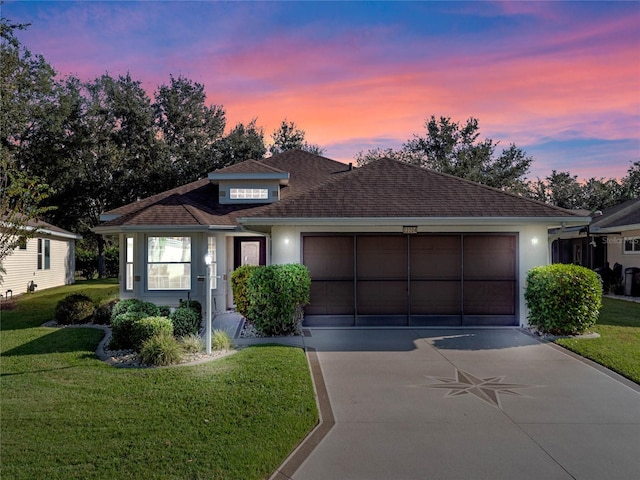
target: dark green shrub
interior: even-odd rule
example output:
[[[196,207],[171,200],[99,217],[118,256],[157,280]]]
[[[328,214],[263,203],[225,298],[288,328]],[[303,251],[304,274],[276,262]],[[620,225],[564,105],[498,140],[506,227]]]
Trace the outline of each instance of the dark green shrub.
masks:
[[[80,293],[76,293],[67,296],[58,302],[55,309],[55,319],[57,323],[66,325],[71,324],[80,324],[89,322],[95,310],[95,306],[91,298],[84,294]]]
[[[160,312],[157,306],[152,303],[142,301],[138,299],[127,299],[121,301],[116,304],[112,311],[112,322],[119,315],[125,313],[137,312],[144,313],[144,316],[158,316]]]
[[[155,317],[146,317],[134,321],[131,326],[131,343],[134,350],[139,351],[145,341],[154,336],[161,333],[166,333],[172,336],[174,331],[173,324],[169,318],[157,316]]]
[[[171,310],[169,306],[158,306],[158,315],[161,316],[165,317],[169,317],[171,313]]]
[[[144,364],[156,366],[170,365],[175,363],[179,363],[182,357],[183,350],[178,341],[173,335],[166,332],[162,332],[146,340],[142,345],[139,352],[139,358]]]
[[[96,324],[108,324],[111,322],[112,314],[113,309],[118,302],[118,299],[112,299],[110,300],[105,300],[99,303],[97,307],[93,316],[93,322]]]
[[[189,308],[196,312],[197,313],[200,320],[202,319],[202,306],[200,302],[195,300],[181,300],[179,306],[179,308]]]
[[[245,265],[239,267],[231,273],[231,284],[236,311],[246,318],[248,318],[249,304],[249,299],[247,289],[247,283],[252,273],[257,269],[262,268],[262,267],[251,265]]]
[[[535,267],[528,272],[525,294],[526,303],[529,310],[529,322],[541,332],[559,335],[580,334],[585,332],[596,323],[601,305],[602,293],[602,287],[600,278],[595,272],[584,267],[575,265],[555,264],[547,266]]]
[[[309,301],[311,279],[306,267],[299,264],[288,264],[286,265],[273,265],[257,269],[253,271],[247,282],[249,305],[247,318],[259,332],[265,335],[284,335],[300,333],[303,316],[303,308]]]
[[[132,342],[132,332],[134,322],[148,316],[146,313],[138,311],[132,311],[134,312],[120,313],[111,319],[112,338],[108,347],[112,350],[126,350],[135,348]]]
[[[174,336],[179,337],[191,334],[197,334],[199,331],[201,322],[201,318],[196,311],[190,308],[181,307],[183,308],[177,308],[169,317],[173,325]]]

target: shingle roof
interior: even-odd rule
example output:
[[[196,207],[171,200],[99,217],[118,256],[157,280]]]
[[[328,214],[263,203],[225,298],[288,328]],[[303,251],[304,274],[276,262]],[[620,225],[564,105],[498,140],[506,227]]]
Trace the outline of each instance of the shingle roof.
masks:
[[[636,225],[640,224],[640,198],[630,200],[604,210],[603,215],[595,218],[594,219],[591,224],[591,229],[595,231],[595,230],[604,228],[621,227],[629,225]]]
[[[138,226],[236,226],[238,218],[296,218],[409,217],[579,217],[575,213],[461,179],[388,159],[382,159],[357,169],[336,161],[298,150],[293,150],[258,161],[251,160],[216,171],[222,173],[263,173],[267,171],[289,172],[290,176],[288,185],[281,188],[281,201],[271,204],[218,204],[218,186],[205,179],[188,184],[107,212],[118,217],[102,223],[99,227]]]
[[[283,218],[409,217],[578,217],[573,212],[508,193],[459,178],[414,166],[391,159],[381,159],[328,181],[316,188],[252,212],[251,216]]]

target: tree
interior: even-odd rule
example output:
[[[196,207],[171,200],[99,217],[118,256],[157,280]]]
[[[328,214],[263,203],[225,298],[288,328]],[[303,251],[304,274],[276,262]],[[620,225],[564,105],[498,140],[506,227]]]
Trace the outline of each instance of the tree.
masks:
[[[205,177],[207,173],[220,167],[219,161],[224,163],[216,148],[223,136],[226,122],[224,108],[218,105],[206,106],[206,96],[203,85],[182,77],[175,78],[170,76],[170,85],[161,85],[155,95],[155,120],[169,157],[174,172],[173,187]]]
[[[419,160],[415,158],[412,154],[404,150],[394,150],[391,148],[376,148],[374,149],[370,149],[366,152],[362,151],[358,152],[354,158],[358,167],[363,166],[373,161],[383,158],[388,158],[413,164],[418,164]]]
[[[525,178],[533,159],[513,143],[496,157],[495,153],[498,143],[490,139],[479,140],[478,120],[472,117],[463,126],[447,117],[442,117],[438,120],[433,116],[425,124],[426,136],[417,135],[402,146],[406,157],[412,163],[444,173],[453,175],[493,187],[516,192],[526,192]]]
[[[274,131],[272,135],[273,143],[269,148],[269,151],[272,155],[284,152],[288,150],[297,149],[303,150],[317,155],[321,155],[324,153],[324,149],[315,144],[309,144],[305,139],[305,131],[298,128],[294,122],[288,122],[286,118],[282,122],[279,128]]]
[[[625,198],[636,198],[640,197],[640,161],[635,161],[629,168],[627,172],[627,176],[623,178],[622,183],[623,190]]]
[[[217,147],[219,159],[218,168],[250,159],[259,159],[265,156],[266,150],[264,142],[264,133],[262,128],[256,126],[256,118],[247,125],[238,123],[224,138]]]
[[[30,51],[22,46],[16,36],[14,31],[26,29],[27,25],[12,24],[7,18],[0,18],[0,112],[0,262],[9,255],[22,239],[33,236],[38,229],[32,227],[51,209],[41,204],[51,190],[37,175],[31,175],[22,167],[24,152],[32,145],[33,132],[47,120],[47,107],[50,103],[55,72],[42,56],[33,56]]]

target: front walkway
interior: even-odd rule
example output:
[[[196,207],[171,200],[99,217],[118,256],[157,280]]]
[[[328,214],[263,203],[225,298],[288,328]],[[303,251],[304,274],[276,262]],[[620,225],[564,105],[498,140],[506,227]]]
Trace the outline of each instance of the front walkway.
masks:
[[[278,343],[306,346],[320,402],[323,422],[271,478],[278,479],[311,480],[442,479],[621,479],[640,478],[640,387],[577,357],[552,344],[543,343],[517,329],[479,329],[457,330],[413,329],[308,329],[306,336],[278,339]]]

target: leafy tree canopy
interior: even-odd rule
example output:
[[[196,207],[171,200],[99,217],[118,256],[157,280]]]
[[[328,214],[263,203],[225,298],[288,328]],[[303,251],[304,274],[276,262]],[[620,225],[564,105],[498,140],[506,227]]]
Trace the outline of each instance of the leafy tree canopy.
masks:
[[[317,155],[321,155],[324,153],[324,149],[315,144],[309,144],[305,139],[306,132],[298,128],[294,122],[289,122],[284,118],[279,128],[274,131],[272,135],[273,143],[269,148],[269,152],[273,155],[289,150],[298,149],[306,151]]]

